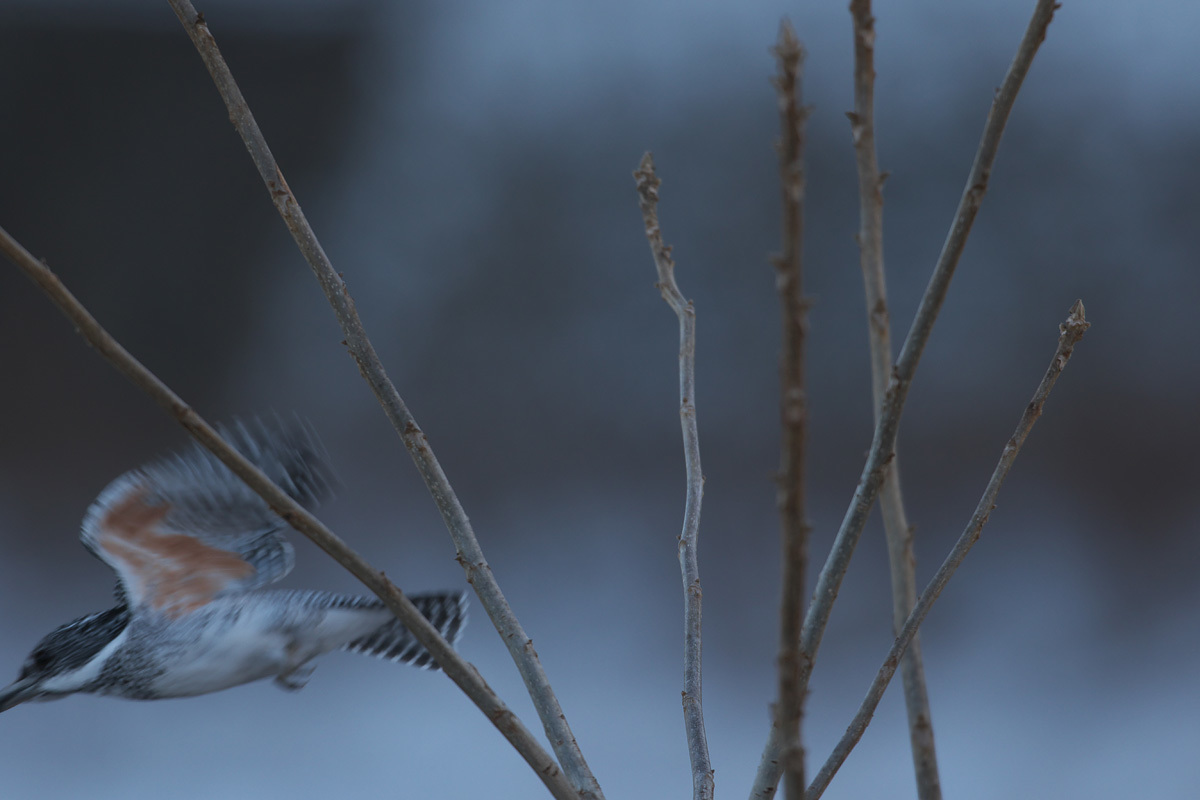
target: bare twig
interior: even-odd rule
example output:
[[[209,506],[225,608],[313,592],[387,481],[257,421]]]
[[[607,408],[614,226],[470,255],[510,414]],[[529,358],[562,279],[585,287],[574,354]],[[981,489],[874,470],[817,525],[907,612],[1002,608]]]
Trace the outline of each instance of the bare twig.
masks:
[[[780,367],[781,462],[777,494],[781,523],[781,555],[782,567],[777,700],[773,709],[773,726],[762,759],[782,765],[786,797],[801,798],[805,785],[805,758],[801,733],[804,697],[799,684],[801,659],[800,634],[804,611],[809,526],[805,498],[805,449],[808,415],[805,381],[805,349],[808,303],[803,293],[802,258],[804,183],[803,145],[807,109],[802,105],[800,83],[804,52],[789,22],[782,21],[775,51],[779,70],[773,82],[778,94],[781,134],[777,145],[781,178],[782,223],[782,252],[773,259],[781,304],[782,340]]]
[[[878,423],[893,359],[883,257],[883,204],[882,187],[885,177],[879,172],[875,142],[874,109],[874,82],[875,21],[870,0],[851,0],[850,9],[853,21],[855,62],[855,111],[848,113],[856,155],[860,198],[860,228],[858,239],[866,299],[875,423]],[[894,631],[898,634],[916,600],[915,556],[913,550],[913,531],[908,522],[902,497],[898,456],[894,457],[881,489],[879,499],[888,549],[892,589]],[[930,706],[926,684],[919,638],[915,636],[902,661],[902,677],[918,797],[922,800],[941,800],[941,794]]]
[[[818,649],[839,587],[868,514],[890,464],[901,412],[918,363],[944,299],[986,189],[1003,129],[1021,84],[1042,41],[1056,5],[1054,0],[1039,0],[1033,18],[1011,66],[994,99],[978,152],[954,221],[893,371],[866,464],[830,554],[820,574],[816,591],[806,617],[801,639],[809,669]],[[801,674],[806,686],[809,675]]]
[[[282,491],[268,477],[233,448],[184,401],[136,359],[105,330],[47,266],[39,261],[0,227],[0,250],[46,293],[92,347],[176,419],[193,437],[223,462],[295,529],[305,535],[374,592],[430,652],[445,673],[461,688],[521,754],[557,799],[574,800],[578,797],[559,767],[510,709],[494,693],[471,664],[464,660],[392,582],[365,560],[311,514]]]
[[[949,286],[984,194],[1006,121],[1057,6],[1055,0],[1038,0],[1032,19],[1000,88],[996,92],[968,181],[942,251],[892,373],[868,456],[853,496],[820,575],[801,633],[801,691],[806,691],[812,667],[837,594],[867,518],[891,462],[901,412],[918,363]],[[752,789],[752,797],[771,798],[780,773],[780,765],[762,761]]]
[[[349,352],[408,450],[437,505],[454,542],[458,560],[516,664],[541,719],[548,738],[569,780],[585,799],[600,800],[604,797],[578,746],[533,645],[506,600],[482,552],[466,514],[417,422],[392,384],[364,328],[343,280],[332,266],[282,174],[205,21],[188,0],[168,0],[203,59],[229,111],[230,118],[244,142],[278,210],[322,288],[343,331]]]
[[[851,724],[805,794],[805,800],[818,800],[834,775],[862,736],[907,646],[913,641],[918,628],[954,573],[978,539],[994,508],[998,493],[1023,444],[1041,413],[1051,390],[1072,355],[1074,348],[1091,324],[1086,321],[1082,301],[1076,301],[1066,321],[1061,324],[1057,350],[1031,401],[1026,408],[1013,435],[1006,444],[999,461],[968,525],[911,612],[872,684],[868,693]]]
[[[671,248],[663,242],[656,211],[660,181],[655,172],[651,153],[646,153],[634,173],[645,230],[659,278],[657,288],[678,317],[680,334],[679,370],[680,416],[684,446],[687,485],[683,528],[678,540],[678,552],[684,591],[684,625],[685,629],[683,709],[693,780],[694,800],[711,800],[714,792],[714,779],[708,751],[703,715],[701,614],[702,598],[697,549],[703,487],[695,403],[695,313],[692,303],[684,298],[675,281]]]

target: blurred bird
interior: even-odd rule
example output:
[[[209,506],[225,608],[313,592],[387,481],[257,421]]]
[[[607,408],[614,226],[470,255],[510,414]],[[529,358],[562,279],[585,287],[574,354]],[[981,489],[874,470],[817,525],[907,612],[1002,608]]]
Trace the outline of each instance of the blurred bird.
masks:
[[[268,677],[285,690],[301,689],[314,669],[314,657],[342,648],[422,667],[435,666],[429,653],[378,599],[325,592],[264,589],[291,571],[295,553],[283,534],[286,523],[214,456],[195,443],[187,451],[122,475],[105,489],[85,514],[81,536],[84,545],[117,573],[116,606],[63,625],[44,637],[30,653],[14,683],[0,690],[0,713],[26,701],[55,699],[81,692],[151,699],[200,695]],[[221,428],[222,436],[296,501],[311,509],[330,496],[336,482],[322,447],[309,427],[301,422],[257,422]],[[410,596],[412,601],[450,643],[456,642],[466,621],[466,596],[460,591]]]

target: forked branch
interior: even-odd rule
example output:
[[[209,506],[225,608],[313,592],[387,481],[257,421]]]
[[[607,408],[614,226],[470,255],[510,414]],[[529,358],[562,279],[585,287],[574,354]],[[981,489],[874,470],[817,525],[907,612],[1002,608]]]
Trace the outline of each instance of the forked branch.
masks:
[[[855,110],[849,113],[858,174],[860,203],[860,226],[858,240],[865,291],[875,423],[879,420],[893,359],[883,254],[883,176],[879,170],[875,144],[874,99],[875,72],[874,61],[876,35],[871,0],[852,0],[849,7],[853,19]],[[913,548],[913,530],[907,519],[901,489],[899,459],[895,454],[880,491],[879,501],[886,537],[892,585],[893,627],[897,635],[916,601],[915,558]],[[902,661],[902,677],[918,800],[940,800],[941,794],[930,706],[925,680],[919,637],[914,638]]]
[[[695,403],[695,313],[692,303],[683,296],[676,283],[671,248],[664,243],[657,216],[658,189],[661,182],[656,175],[651,154],[646,152],[634,173],[645,230],[657,271],[659,291],[678,317],[680,337],[679,365],[680,415],[684,447],[687,486],[683,528],[678,540],[678,551],[684,594],[684,683],[682,698],[686,734],[692,771],[694,800],[712,800],[714,789],[713,771],[709,757],[703,714],[702,679],[702,637],[701,625],[702,595],[698,564],[698,532],[704,481],[701,466]]]
[[[891,648],[856,716],[805,794],[805,800],[818,800],[865,730],[907,646],[913,641],[920,625],[954,573],[978,539],[994,508],[999,491],[1031,429],[1041,414],[1049,394],[1073,353],[1074,348],[1091,324],[1086,321],[1082,302],[1077,300],[1065,322],[1061,324],[1057,350],[1031,401],[1026,408],[1014,433],[1005,446],[999,461],[968,525],[909,615],[900,633]]]
[[[168,0],[207,67],[228,110],[232,124],[240,134],[268,190],[272,200],[317,279],[341,327],[349,352],[407,449],[441,513],[457,550],[457,558],[520,672],[550,742],[570,782],[585,800],[603,800],[603,795],[578,746],[534,647],[506,600],[488,564],[466,514],[416,420],[392,384],[364,328],[344,282],[330,262],[278,166],[207,25],[188,0]]]
[[[202,445],[221,460],[296,530],[305,535],[374,592],[431,653],[446,674],[461,688],[525,759],[557,800],[575,800],[578,796],[554,761],[510,709],[493,692],[473,666],[460,657],[432,625],[391,581],[367,562],[309,512],[280,490],[270,479],[229,444],[183,400],[135,358],[107,332],[50,270],[0,227],[0,250],[47,295],[93,348],[177,420]]]
[[[918,363],[926,345],[986,190],[1003,130],[1018,93],[1057,6],[1054,0],[1038,0],[1033,16],[1004,81],[994,97],[979,148],[952,226],[892,373],[868,456],[853,496],[819,577],[813,598],[807,611],[801,635],[802,660],[800,682],[801,692],[806,691],[813,664],[841,584],[866,521],[890,465],[901,413]],[[780,764],[762,759],[750,797],[771,798],[780,775]]]

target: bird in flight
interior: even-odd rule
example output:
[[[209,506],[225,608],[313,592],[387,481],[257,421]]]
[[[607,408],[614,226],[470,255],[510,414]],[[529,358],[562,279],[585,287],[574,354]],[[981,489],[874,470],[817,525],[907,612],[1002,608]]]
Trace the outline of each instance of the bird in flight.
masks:
[[[50,700],[81,692],[144,699],[196,696],[268,677],[285,690],[301,689],[314,669],[313,659],[338,648],[423,667],[436,667],[429,653],[378,599],[330,592],[266,589],[293,569],[294,550],[283,534],[288,525],[219,460],[194,442],[187,450],[120,476],[102,492],[85,514],[81,534],[82,544],[117,573],[116,606],[60,626],[42,639],[28,656],[15,682],[0,690],[0,713],[24,702]],[[336,481],[324,450],[309,425],[298,421],[237,423],[220,429],[222,436],[296,501],[310,510],[331,495]],[[466,621],[466,595],[447,590],[409,598],[450,643],[456,643]]]

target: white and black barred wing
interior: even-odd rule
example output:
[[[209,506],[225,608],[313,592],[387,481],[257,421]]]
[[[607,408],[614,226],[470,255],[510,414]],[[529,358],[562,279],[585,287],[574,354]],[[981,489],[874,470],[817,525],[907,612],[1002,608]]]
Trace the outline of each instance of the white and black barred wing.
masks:
[[[81,537],[87,547],[116,571],[126,599],[133,608],[147,606],[174,617],[192,612],[227,590],[244,590],[268,584],[286,575],[293,568],[293,548],[282,535],[287,524],[213,455],[194,443],[186,451],[130,472],[110,484],[86,512]],[[309,427],[299,421],[277,420],[221,427],[221,435],[299,503],[312,508],[331,494],[336,482],[322,447]]]
[[[345,646],[346,650],[375,656],[400,663],[408,663],[421,668],[437,668],[429,652],[398,619],[393,618],[373,632],[351,642]],[[450,644],[457,644],[467,620],[467,596],[463,591],[411,595],[409,599]],[[379,602],[372,600],[371,605],[383,607]]]

